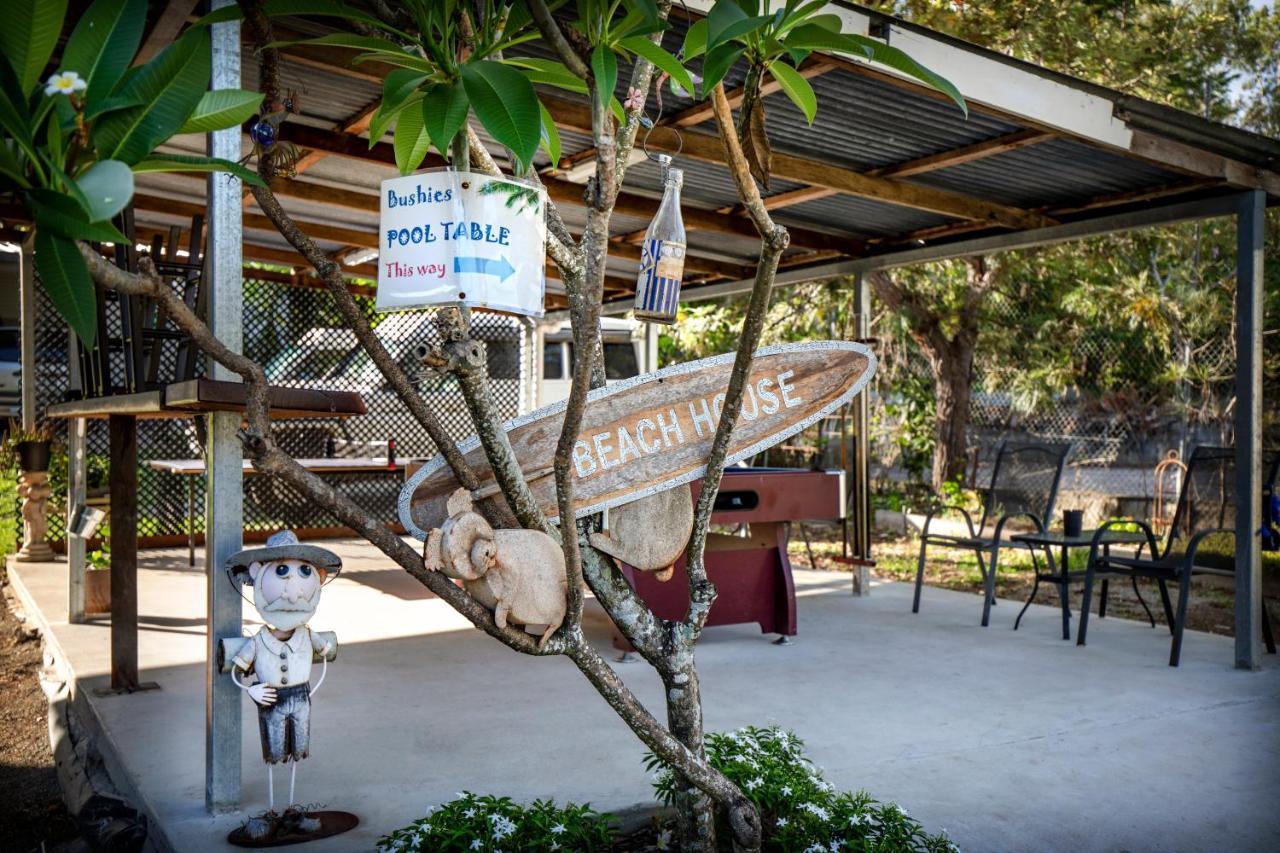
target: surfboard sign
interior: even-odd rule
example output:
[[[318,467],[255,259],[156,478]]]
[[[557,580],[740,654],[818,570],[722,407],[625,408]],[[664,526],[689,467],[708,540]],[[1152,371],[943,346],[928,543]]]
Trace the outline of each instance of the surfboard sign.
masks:
[[[576,517],[582,517],[703,477],[736,355],[732,353],[673,366],[590,391],[572,458]],[[871,350],[859,342],[821,341],[763,347],[756,351],[743,405],[730,442],[726,464],[734,464],[782,441],[842,407],[865,388],[875,373],[877,361]],[[552,466],[566,405],[563,401],[506,422],[506,432],[536,499],[549,518],[559,515]],[[447,518],[446,499],[460,485],[440,454],[415,471],[401,491],[397,512],[405,529],[421,540]],[[459,444],[459,449],[481,480],[473,495],[477,501],[504,501],[476,435]]]

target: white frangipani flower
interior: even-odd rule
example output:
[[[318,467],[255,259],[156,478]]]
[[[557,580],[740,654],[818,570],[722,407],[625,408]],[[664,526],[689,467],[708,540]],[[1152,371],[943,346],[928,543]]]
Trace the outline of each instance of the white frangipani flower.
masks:
[[[555,835],[562,834],[567,831],[565,826],[561,823],[559,823],[550,828],[550,832]]]
[[[46,96],[53,96],[61,94],[68,95],[85,90],[87,86],[87,82],[81,78],[76,71],[63,71],[52,75],[48,78],[44,92]]]

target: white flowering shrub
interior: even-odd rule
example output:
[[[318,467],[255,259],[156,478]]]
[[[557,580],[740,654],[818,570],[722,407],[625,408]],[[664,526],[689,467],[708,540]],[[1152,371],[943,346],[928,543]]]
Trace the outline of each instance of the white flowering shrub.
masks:
[[[611,816],[597,812],[588,805],[568,804],[559,807],[552,800],[537,800],[530,804],[518,803],[507,797],[498,797],[462,792],[457,798],[430,810],[426,816],[379,839],[378,849],[387,853],[478,851],[485,853],[545,853],[549,851],[603,851],[611,848],[615,837]]]
[[[737,784],[758,809],[764,826],[764,850],[791,853],[840,853],[845,850],[860,853],[954,853],[959,849],[943,834],[932,835],[895,803],[879,804],[865,792],[837,792],[805,754],[802,742],[794,733],[777,727],[747,727],[728,733],[708,733],[705,741],[710,763]],[[659,798],[670,805],[676,792],[673,772],[651,754],[646,757],[646,767],[653,775],[653,786]]]

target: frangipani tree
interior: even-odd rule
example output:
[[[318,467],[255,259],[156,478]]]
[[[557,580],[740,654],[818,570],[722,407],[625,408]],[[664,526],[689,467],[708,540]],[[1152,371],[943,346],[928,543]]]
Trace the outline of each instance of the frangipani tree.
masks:
[[[548,522],[529,489],[490,397],[482,348],[470,338],[468,314],[447,309],[438,317],[444,340],[431,363],[457,376],[489,463],[507,502],[494,524],[546,530],[562,542],[568,582],[565,622],[544,646],[522,631],[496,625],[493,614],[440,574],[426,570],[419,552],[280,450],[270,432],[265,375],[260,365],[226,348],[143,260],[140,275],[119,270],[82,241],[79,252],[99,286],[156,297],[207,354],[241,376],[248,385],[244,449],[259,471],[280,477],[360,534],[488,634],[521,653],[567,656],[655,756],[675,770],[679,841],[683,850],[716,850],[716,810],[726,819],[735,849],[759,849],[762,826],[749,799],[706,761],[695,647],[716,595],[703,563],[705,540],[730,437],[738,416],[787,231],[771,219],[757,184],[768,180],[769,158],[760,86],[771,75],[812,122],[818,108],[815,94],[795,68],[813,50],[832,51],[887,64],[961,99],[947,82],[880,41],[842,32],[839,17],[823,13],[824,2],[767,4],[757,0],[721,0],[674,45],[668,35],[669,0],[579,0],[575,3],[441,0],[371,1],[367,13],[330,0],[246,0],[202,18],[197,27],[240,17],[258,53],[260,95],[269,106],[283,103],[274,15],[308,15],[327,18],[339,31],[310,42],[349,51],[354,65],[370,60],[392,66],[371,124],[371,145],[394,123],[395,160],[402,173],[417,169],[432,146],[460,168],[502,174],[471,123],[476,122],[509,153],[517,177],[538,181],[532,162],[539,145],[558,159],[558,131],[538,96],[538,85],[585,94],[590,104],[595,168],[584,189],[586,220],[578,236],[569,231],[553,205],[547,205],[548,249],[566,287],[577,358],[554,465],[560,519],[574,518],[571,450],[581,428],[587,392],[605,382],[600,343],[600,316],[611,219],[651,88],[666,82],[710,102],[739,198],[762,239],[755,280],[688,544],[689,611],[683,620],[660,620],[635,593],[614,563],[587,543],[600,519],[586,518],[562,531]],[[290,166],[288,157],[259,157],[252,195],[279,231],[317,270],[342,317],[410,412],[438,446],[462,486],[475,491],[479,481],[407,376],[382,345],[348,291],[339,268],[285,212],[270,187]],[[588,587],[639,655],[655,669],[666,689],[666,723],[645,708],[582,634],[583,599]],[[746,91],[736,118],[721,80],[738,62],[747,64]],[[520,44],[540,38],[555,58],[520,56]],[[628,76],[624,103],[613,96],[623,73]]]
[[[110,221],[131,202],[135,173],[163,171],[231,171],[252,184],[259,179],[241,165],[211,158],[156,153],[156,149],[175,134],[208,132],[238,125],[259,110],[262,95],[244,90],[208,91],[211,63],[209,31],[195,26],[147,62],[134,66],[146,19],[146,0],[96,0],[77,21],[56,64],[49,65],[66,18],[67,0],[13,0],[0,31],[0,47],[7,62],[0,62],[0,126],[6,135],[0,149],[0,196],[11,196],[21,203],[35,224],[35,261],[40,281],[54,305],[85,344],[93,344],[96,329],[93,284],[74,241],[124,242],[126,238]]]

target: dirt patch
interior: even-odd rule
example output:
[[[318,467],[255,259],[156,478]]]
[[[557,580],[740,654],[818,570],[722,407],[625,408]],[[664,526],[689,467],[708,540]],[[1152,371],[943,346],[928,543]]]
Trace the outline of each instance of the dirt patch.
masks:
[[[0,600],[0,804],[0,848],[18,853],[51,849],[78,836],[62,800],[49,742],[46,699],[39,685],[38,676],[43,663],[40,637],[29,634],[11,612],[6,602]],[[0,585],[8,584],[1,578]]]
[[[1188,608],[1188,629],[1234,637],[1234,588],[1229,578],[1194,578]],[[979,594],[983,588],[981,574],[972,552],[930,547],[925,574],[925,585]],[[879,537],[873,543],[873,556],[877,563],[873,573],[885,579],[914,583],[920,540],[903,537]],[[1030,594],[1034,583],[1032,560],[1027,552],[1002,551],[996,586],[997,598],[1017,602],[1018,609]],[[849,571],[847,567],[832,559],[840,554],[839,528],[807,526],[815,567],[820,570]],[[1122,579],[1113,579],[1109,586],[1107,616],[1147,622],[1148,617],[1131,584]],[[1151,581],[1138,581],[1141,594],[1158,625],[1166,625],[1157,585]],[[799,530],[794,530],[788,553],[795,568],[810,568],[810,556]],[[1058,606],[1058,588],[1042,581],[1036,597],[1036,603]],[[1274,619],[1280,618],[1280,597],[1275,594],[1274,584],[1267,583],[1264,601]],[[1079,613],[1084,583],[1075,581],[1071,588],[1070,603],[1073,613]],[[1082,551],[1071,554],[1073,571],[1081,569],[1086,555]],[[1178,597],[1176,585],[1170,584],[1170,598],[1176,613]],[[1096,615],[1101,585],[1095,586],[1092,612]]]

